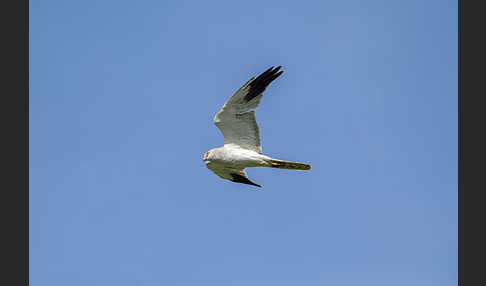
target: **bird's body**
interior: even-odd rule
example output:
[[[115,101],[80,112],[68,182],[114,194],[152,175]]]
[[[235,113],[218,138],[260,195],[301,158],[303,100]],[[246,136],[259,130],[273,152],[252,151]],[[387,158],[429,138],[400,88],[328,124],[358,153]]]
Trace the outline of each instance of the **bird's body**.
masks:
[[[283,73],[278,66],[275,70],[273,66],[256,78],[252,78],[239,89],[224,105],[218,112],[214,119],[215,125],[220,129],[224,136],[224,146],[212,149],[204,154],[203,161],[206,161],[206,166],[220,177],[234,182],[248,184],[260,187],[261,186],[250,181],[245,173],[244,169],[250,167],[266,167],[301,170],[308,170],[312,167],[307,164],[274,159],[268,156],[263,155],[260,140],[259,131],[253,110],[259,105],[265,89],[271,82]]]
[[[267,160],[271,160],[271,158],[262,154],[260,154],[252,150],[246,149],[236,145],[229,144],[224,146],[210,150],[210,156],[208,157],[209,161],[208,164],[214,164],[218,165],[231,166],[235,168],[256,167],[264,166],[268,166]]]

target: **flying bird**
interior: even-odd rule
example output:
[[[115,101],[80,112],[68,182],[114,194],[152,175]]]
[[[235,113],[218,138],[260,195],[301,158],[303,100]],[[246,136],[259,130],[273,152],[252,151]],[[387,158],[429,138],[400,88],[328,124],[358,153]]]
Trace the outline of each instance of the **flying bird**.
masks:
[[[272,158],[263,154],[260,140],[259,129],[256,121],[254,109],[258,106],[262,98],[263,93],[270,83],[280,76],[283,72],[280,65],[276,69],[272,66],[257,77],[253,77],[239,88],[227,101],[217,113],[213,119],[214,123],[224,135],[224,146],[212,149],[205,153],[202,160],[206,163],[206,167],[212,171],[218,176],[236,183],[241,183],[261,187],[261,186],[249,180],[244,168],[253,167],[266,167],[297,170],[310,170],[312,165],[301,163],[281,160]]]

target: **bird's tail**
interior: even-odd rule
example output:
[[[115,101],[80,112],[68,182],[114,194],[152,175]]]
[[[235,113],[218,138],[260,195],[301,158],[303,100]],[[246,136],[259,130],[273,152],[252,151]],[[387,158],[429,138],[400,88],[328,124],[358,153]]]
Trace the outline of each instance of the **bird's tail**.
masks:
[[[275,159],[271,159],[267,161],[271,166],[268,167],[284,169],[301,170],[309,170],[311,169],[311,165],[303,163],[287,161]]]

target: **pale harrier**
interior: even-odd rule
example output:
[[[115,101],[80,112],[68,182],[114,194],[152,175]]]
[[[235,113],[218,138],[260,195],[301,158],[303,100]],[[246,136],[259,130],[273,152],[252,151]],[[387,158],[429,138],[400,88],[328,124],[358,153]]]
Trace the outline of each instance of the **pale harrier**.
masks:
[[[312,167],[307,164],[274,159],[262,154],[262,150],[260,141],[259,130],[253,110],[259,105],[264,91],[269,84],[283,73],[278,66],[277,68],[271,67],[256,78],[253,77],[235,92],[217,113],[213,120],[216,125],[224,135],[224,146],[212,149],[204,154],[203,161],[206,161],[206,166],[217,175],[222,178],[238,183],[248,184],[260,187],[261,186],[250,181],[244,169],[248,167],[268,167],[285,169],[304,170],[308,170]]]

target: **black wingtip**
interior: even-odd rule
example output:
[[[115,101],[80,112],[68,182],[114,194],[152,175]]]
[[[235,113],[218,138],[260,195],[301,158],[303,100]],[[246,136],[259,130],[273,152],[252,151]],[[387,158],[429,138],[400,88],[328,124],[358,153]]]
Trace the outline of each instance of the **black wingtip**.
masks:
[[[284,72],[279,70],[283,67],[279,65],[276,69],[273,65],[261,74],[249,84],[250,88],[249,92],[248,93],[245,97],[246,102],[251,100],[262,93],[271,82],[280,76],[280,75]]]
[[[248,184],[251,185],[256,186],[261,188],[262,186],[255,183],[251,181],[247,178],[238,174],[231,174],[231,175],[233,179],[231,181],[238,183]]]

